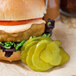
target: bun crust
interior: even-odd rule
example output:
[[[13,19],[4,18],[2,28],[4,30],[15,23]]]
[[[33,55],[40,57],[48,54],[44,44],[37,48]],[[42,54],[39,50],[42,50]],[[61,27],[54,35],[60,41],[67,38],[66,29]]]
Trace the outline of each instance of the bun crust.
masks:
[[[0,60],[10,61],[8,62],[16,61],[20,60],[20,51],[14,52],[13,53],[10,57],[6,58],[8,57],[5,57],[5,52],[2,51],[2,49],[0,49]]]
[[[14,21],[25,20],[38,18],[42,18],[43,17],[45,12],[46,12],[45,9],[46,11],[44,0],[0,0],[0,21]]]

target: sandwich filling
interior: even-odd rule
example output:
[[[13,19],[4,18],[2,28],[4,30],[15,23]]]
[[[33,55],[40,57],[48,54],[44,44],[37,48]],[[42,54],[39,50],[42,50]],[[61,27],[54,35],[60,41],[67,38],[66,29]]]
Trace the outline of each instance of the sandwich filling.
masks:
[[[39,19],[34,19],[19,21],[0,21],[0,30],[10,34],[21,32],[28,30],[30,28],[32,28],[30,27],[34,24],[38,24],[45,23],[44,19],[43,21],[42,18],[37,18]],[[22,47],[25,42],[25,40],[24,40],[20,42],[6,42],[8,41],[4,42],[0,42],[0,49],[4,50],[2,51],[5,52],[5,56],[8,57],[10,57],[13,53],[14,52],[19,51],[21,47]]]
[[[13,25],[12,24],[10,26],[9,23],[6,22],[7,24],[6,26],[3,22],[4,25],[2,25],[2,23],[0,22],[1,24],[0,24],[0,30],[4,31],[4,32],[6,32],[6,33],[18,33],[18,32],[22,32],[22,31],[28,30],[29,28],[31,28],[32,24],[41,24],[41,23],[45,23],[45,21],[41,19],[32,20],[32,21],[25,21],[25,24],[23,24],[24,23],[24,21],[22,21],[23,23],[21,24],[21,22],[18,23],[17,21],[16,23],[12,22],[13,23]],[[17,24],[16,24],[17,23]],[[19,24],[19,25],[18,25]]]
[[[25,42],[25,40],[23,40],[23,41],[19,43],[15,42],[0,42],[0,49],[4,50],[2,51],[5,52],[5,56],[8,57],[10,57],[13,53],[14,52],[19,51],[21,47],[22,47]]]

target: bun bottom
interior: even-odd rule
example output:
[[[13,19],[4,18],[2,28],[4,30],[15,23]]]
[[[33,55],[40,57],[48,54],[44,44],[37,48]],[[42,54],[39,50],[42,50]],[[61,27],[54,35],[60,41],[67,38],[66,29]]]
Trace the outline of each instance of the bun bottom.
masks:
[[[10,57],[5,57],[5,52],[2,51],[2,49],[0,49],[0,60],[3,60],[11,62],[20,60],[20,51],[14,52],[13,53]]]

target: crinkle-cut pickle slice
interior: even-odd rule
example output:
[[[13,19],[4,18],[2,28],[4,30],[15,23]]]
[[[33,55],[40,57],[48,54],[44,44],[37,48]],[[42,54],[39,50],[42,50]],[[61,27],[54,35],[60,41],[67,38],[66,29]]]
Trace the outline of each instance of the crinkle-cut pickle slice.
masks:
[[[25,51],[25,46],[27,46],[27,45],[29,46],[31,42],[33,42],[33,41],[39,41],[36,38],[32,38],[25,42],[24,45],[22,46],[22,48],[21,48],[21,53],[22,51]],[[28,45],[29,44],[29,45]]]
[[[39,41],[39,38],[32,38],[28,40],[24,45],[25,46],[34,41]]]
[[[62,44],[61,41],[57,40],[53,41],[59,46]]]
[[[38,39],[43,40],[53,41],[51,38],[45,37],[41,37]]]
[[[25,43],[24,44],[22,48],[21,49],[22,51],[26,48],[24,47],[34,41],[46,40],[48,40],[52,41],[50,38],[46,37],[39,37],[35,38],[31,38]]]
[[[27,55],[26,60],[27,65],[33,70],[37,71],[41,71],[35,67],[32,62],[32,57],[34,53],[36,46],[37,45],[34,45],[31,47],[30,48]]]
[[[26,46],[32,42],[37,40],[34,38],[32,38],[30,39],[24,43],[24,44],[21,49],[21,51],[25,51],[25,46]]]
[[[36,46],[36,48],[32,58],[32,61],[34,66],[42,71],[46,71],[53,67],[54,66],[49,65],[51,64],[46,63],[40,59],[40,53],[44,50],[45,50],[46,47],[49,42],[47,40],[43,40],[39,42]]]
[[[70,58],[70,57],[65,51],[63,48],[59,48],[61,49],[60,53],[62,57],[62,59],[60,65],[62,65],[66,63]]]
[[[21,48],[21,61],[25,64],[26,64],[26,60],[27,54],[31,46],[32,46],[38,43],[38,41],[34,41],[30,43],[25,46],[25,49]],[[24,45],[23,46],[24,48]]]
[[[30,39],[22,46],[21,51],[21,58],[22,62],[26,64],[26,59],[25,61],[27,54],[28,50],[31,46],[35,44],[41,40],[42,40],[46,39],[51,41],[51,39],[47,37],[48,38],[44,37],[40,37],[36,38],[32,38]],[[34,41],[35,41],[35,42],[34,43]],[[26,48],[26,46],[27,46],[27,47]],[[24,52],[23,53],[23,51],[24,51]]]
[[[45,49],[42,53],[41,51],[41,55],[40,58],[45,62],[50,64],[54,66],[58,66],[61,62],[62,57],[61,57],[60,53],[60,49],[58,45],[53,41],[54,42],[52,42],[49,44],[47,46],[46,51]]]
[[[47,40],[52,41],[52,39],[47,37],[39,37],[35,38],[32,38],[27,41],[24,45],[24,46],[30,43],[31,42],[36,41]]]

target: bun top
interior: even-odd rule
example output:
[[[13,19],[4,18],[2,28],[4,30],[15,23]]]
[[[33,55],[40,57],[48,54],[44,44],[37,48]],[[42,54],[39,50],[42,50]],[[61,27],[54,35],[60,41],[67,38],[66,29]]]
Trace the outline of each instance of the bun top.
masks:
[[[46,12],[46,10],[44,0],[0,0],[0,21],[14,21],[25,20],[39,18],[43,17],[45,12]]]

